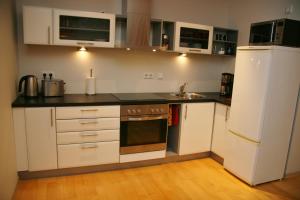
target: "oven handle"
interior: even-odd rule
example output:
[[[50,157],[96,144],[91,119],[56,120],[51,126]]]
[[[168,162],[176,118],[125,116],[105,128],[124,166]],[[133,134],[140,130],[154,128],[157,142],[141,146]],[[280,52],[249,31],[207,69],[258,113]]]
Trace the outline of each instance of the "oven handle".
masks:
[[[167,119],[167,117],[165,116],[146,116],[142,117],[129,117],[124,120],[120,120],[123,121],[147,121],[154,120]]]

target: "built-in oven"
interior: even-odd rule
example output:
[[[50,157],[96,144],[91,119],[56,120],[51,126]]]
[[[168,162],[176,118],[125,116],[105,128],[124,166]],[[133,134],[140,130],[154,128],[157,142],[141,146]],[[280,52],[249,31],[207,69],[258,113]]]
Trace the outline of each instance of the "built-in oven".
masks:
[[[128,154],[146,152],[155,151],[166,150],[166,143],[168,123],[168,104],[155,104],[153,105],[127,105],[121,106],[121,118],[120,141],[120,155]]]

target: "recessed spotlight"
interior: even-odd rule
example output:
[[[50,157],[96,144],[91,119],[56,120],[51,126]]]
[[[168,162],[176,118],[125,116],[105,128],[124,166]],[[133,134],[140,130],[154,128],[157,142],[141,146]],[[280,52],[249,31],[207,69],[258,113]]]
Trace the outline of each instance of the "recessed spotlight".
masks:
[[[128,51],[132,50],[130,48],[126,48],[127,52]]]
[[[152,49],[153,53],[154,52],[158,51],[156,49]]]

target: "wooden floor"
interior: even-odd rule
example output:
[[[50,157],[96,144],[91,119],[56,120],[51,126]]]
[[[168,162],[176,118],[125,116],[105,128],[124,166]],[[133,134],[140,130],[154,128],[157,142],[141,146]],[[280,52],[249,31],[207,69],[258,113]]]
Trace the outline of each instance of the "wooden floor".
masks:
[[[197,160],[165,164],[161,165],[123,170],[70,176],[20,181],[15,192],[14,199],[42,200],[47,199],[51,200],[62,199],[85,199],[90,200],[99,199],[103,200],[108,199],[116,199],[129,200],[140,199],[144,200],[179,199],[201,199],[205,200],[216,199],[228,200],[245,199],[253,200],[260,199],[268,199],[272,200],[279,199],[300,199],[300,176],[292,176],[282,181],[278,181],[261,185],[254,188],[250,187],[227,172],[217,163],[211,158]]]

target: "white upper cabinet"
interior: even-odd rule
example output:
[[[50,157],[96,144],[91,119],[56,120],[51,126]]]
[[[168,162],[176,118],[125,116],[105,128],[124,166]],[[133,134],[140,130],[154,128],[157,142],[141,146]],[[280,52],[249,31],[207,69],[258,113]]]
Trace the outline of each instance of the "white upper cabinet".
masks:
[[[35,44],[46,45],[50,45],[53,43],[52,30],[53,32],[52,25],[52,8],[35,7],[31,6],[24,6],[23,9],[23,26],[24,44]]]
[[[210,26],[195,24],[179,22],[176,22],[175,29],[175,36],[174,51],[186,53],[196,53],[207,54],[211,54],[212,50],[213,27],[214,26]]]
[[[54,9],[54,45],[79,46],[83,46],[106,47],[114,47],[115,39],[115,15],[111,14],[93,12],[77,11],[66,10]]]
[[[55,112],[55,108],[50,108],[25,108],[26,130],[27,138],[28,160],[28,171],[37,171],[44,170],[57,169],[57,152],[56,139]]]
[[[188,103],[186,104],[182,104],[181,117],[180,143],[179,146],[179,155],[198,153],[210,151],[211,147],[211,140],[213,124],[214,108],[214,103]]]

